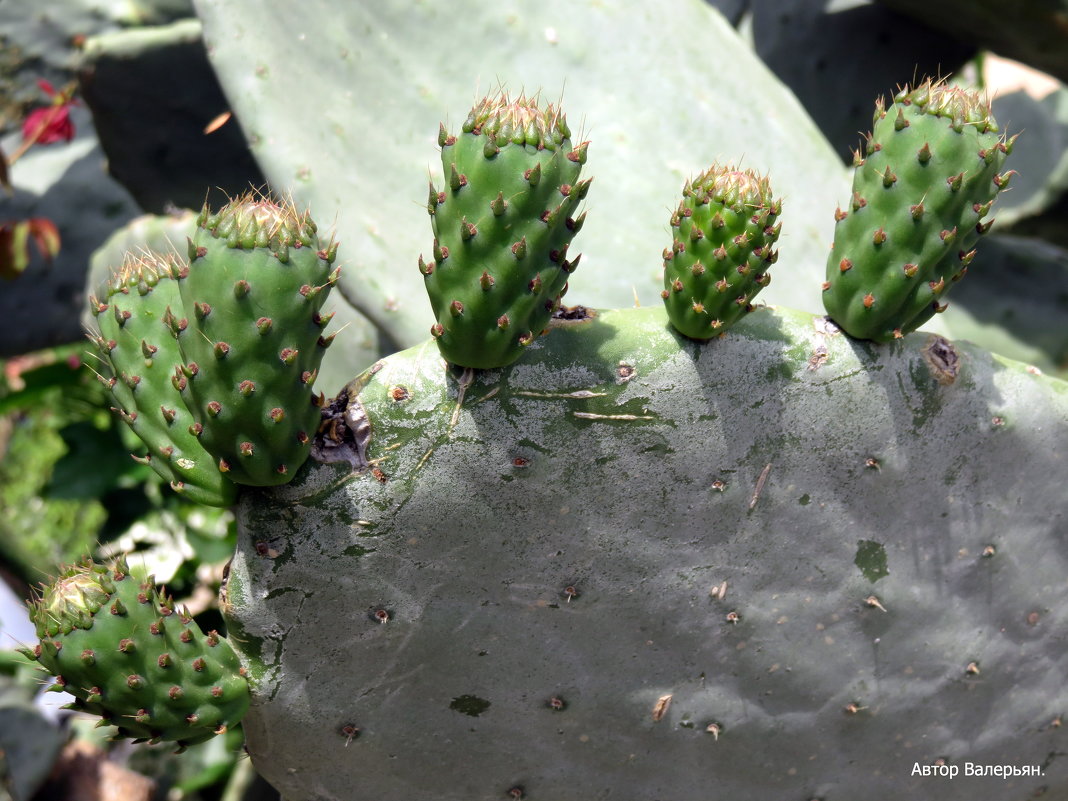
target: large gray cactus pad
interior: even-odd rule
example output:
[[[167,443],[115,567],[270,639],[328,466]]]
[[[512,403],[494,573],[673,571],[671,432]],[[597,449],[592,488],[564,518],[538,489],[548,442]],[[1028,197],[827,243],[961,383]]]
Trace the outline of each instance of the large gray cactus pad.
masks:
[[[1064,384],[970,346],[918,333],[885,347],[853,342],[818,317],[784,310],[758,309],[723,338],[699,345],[670,332],[661,309],[636,309],[557,323],[515,367],[475,374],[447,373],[432,342],[384,359],[354,383],[347,416],[371,464],[350,475],[348,464],[315,465],[287,487],[245,495],[226,601],[234,639],[242,642],[255,680],[254,702],[245,724],[253,763],[290,801],[548,799],[552,801],[747,799],[1027,799],[1044,787],[1053,798],[1068,792],[1064,729],[1068,550],[1065,545],[1068,392]],[[964,778],[964,764],[1029,768],[1044,775]],[[941,761],[961,770],[956,780],[914,774]],[[326,438],[344,440],[342,410]]]

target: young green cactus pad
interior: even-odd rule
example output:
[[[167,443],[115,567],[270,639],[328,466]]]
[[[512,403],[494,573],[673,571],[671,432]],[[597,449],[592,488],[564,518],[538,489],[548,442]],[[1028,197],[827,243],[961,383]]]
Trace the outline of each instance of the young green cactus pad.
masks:
[[[915,88],[902,90],[888,108],[880,100],[863,153],[856,153],[852,199],[846,208],[836,210],[835,240],[828,261],[823,296],[828,315],[853,337],[888,342],[916,329],[946,306],[942,301],[952,284],[964,276],[974,255],[976,239],[993,224],[985,219],[998,192],[1005,188],[1012,174],[999,171],[1014,142],[1001,134],[988,104],[977,92],[928,81]]]
[[[289,481],[310,453],[310,442],[319,424],[319,401],[312,386],[325,351],[333,337],[322,336],[330,317],[319,312],[340,271],[332,266],[336,256],[336,242],[322,242],[308,213],[300,213],[291,205],[249,195],[233,200],[215,214],[205,208],[198,218],[198,228],[189,246],[189,266],[178,275],[184,316],[172,320],[185,363],[173,378],[187,399],[205,448],[214,456],[219,470],[235,483],[265,486]]]
[[[87,561],[64,569],[30,610],[41,643],[23,652],[56,677],[55,687],[76,697],[71,708],[101,716],[100,724],[117,726],[117,736],[152,742],[173,741],[182,747],[209,739],[240,722],[249,704],[249,686],[231,644],[215,632],[204,633],[188,614],[154,586],[151,576],[142,582],[122,559],[110,567]]]
[[[670,331],[664,308],[646,307],[560,320],[509,371],[443,371],[433,341],[385,358],[351,384],[343,418],[366,449],[367,468],[314,464],[288,486],[244,493],[238,507],[238,546],[228,582],[228,623],[240,636],[260,695],[242,725],[254,765],[291,801],[348,801],[355,787],[377,801],[503,799],[641,799],[763,801],[774,799],[962,801],[1068,797],[1068,760],[1048,756],[1068,751],[1065,617],[1068,601],[1064,462],[1068,449],[1068,385],[967,344],[913,334],[891,348],[860,348],[824,318],[780,308],[756,308],[711,348]],[[1011,779],[965,777],[965,764],[1029,768]],[[932,773],[942,763],[959,768],[953,782]]]
[[[101,377],[116,401],[115,411],[147,445],[148,453],[142,459],[175,490],[193,501],[213,506],[229,506],[236,496],[236,486],[217,470],[214,460],[199,443],[194,422],[170,377],[182,360],[175,338],[166,323],[169,308],[180,308],[180,298],[176,276],[179,267],[172,258],[148,253],[130,257],[88,301],[97,329],[90,334],[111,374]]]
[[[696,339],[709,339],[725,331],[752,308],[751,302],[756,294],[770,282],[769,266],[777,260],[777,251],[772,250],[782,225],[776,221],[781,211],[781,201],[773,199],[769,180],[749,170],[741,171],[732,166],[715,165],[686,183],[681,203],[671,218],[673,240],[671,248],[664,250],[664,288],[662,294],[670,322],[684,335]]]
[[[568,277],[578,266],[579,258],[568,258],[568,247],[581,226],[585,215],[575,216],[592,180],[579,178],[586,157],[588,142],[572,146],[570,129],[561,110],[550,104],[541,109],[536,98],[519,97],[513,100],[504,92],[476,103],[457,135],[449,134],[443,124],[438,135],[446,186],[440,192],[431,183],[428,204],[434,234],[433,259],[418,261],[437,321],[431,330],[447,362],[473,368],[503,367],[513,362],[544,329],[566,290]]]

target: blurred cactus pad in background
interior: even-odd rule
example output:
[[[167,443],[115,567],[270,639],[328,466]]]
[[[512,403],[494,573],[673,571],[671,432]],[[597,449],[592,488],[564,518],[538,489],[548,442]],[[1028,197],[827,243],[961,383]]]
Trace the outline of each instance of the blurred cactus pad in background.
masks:
[[[77,77],[109,168],[113,224],[79,232],[76,209],[27,202],[24,217],[51,220],[61,244],[50,265],[27,256],[7,282],[27,305],[51,282],[80,280],[78,321],[89,342],[9,375],[0,402],[20,422],[56,403],[68,452],[54,469],[104,510],[120,490],[133,509],[52,546],[6,545],[29,618],[10,670],[43,678],[75,714],[154,760],[149,776],[175,798],[236,801],[706,799],[1009,801],[1068,795],[1065,754],[1068,471],[1068,258],[1063,228],[1068,102],[1059,84],[1042,100],[983,85],[992,54],[1053,27],[1043,4],[1027,2],[997,30],[945,35],[946,17],[902,3],[747,2],[601,3],[300,4],[261,13],[243,0],[195,0],[193,7],[145,6],[141,20],[96,18],[94,34],[52,70]],[[56,791],[74,735],[42,722],[44,760],[0,763],[14,801]],[[202,78],[177,87],[169,112],[144,81],[164,82],[181,65]],[[173,121],[127,149],[131,112]],[[51,29],[39,15],[0,17],[15,38]],[[31,175],[44,142],[28,144],[10,176]],[[1052,44],[1038,66],[1063,79]],[[48,313],[61,318],[67,300],[52,286]],[[72,94],[53,102],[81,126]],[[943,4],[980,16],[989,4]],[[16,740],[0,726],[0,755]]]

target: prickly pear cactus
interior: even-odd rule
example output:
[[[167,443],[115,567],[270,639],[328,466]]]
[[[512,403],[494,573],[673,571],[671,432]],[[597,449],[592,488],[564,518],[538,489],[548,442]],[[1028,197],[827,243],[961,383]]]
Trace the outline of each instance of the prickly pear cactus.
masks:
[[[985,219],[998,192],[1006,187],[1011,174],[999,172],[1013,141],[1002,135],[986,101],[976,92],[928,80],[916,88],[902,90],[888,108],[880,100],[864,152],[856,155],[852,199],[845,209],[836,210],[835,240],[828,261],[823,295],[826,312],[853,337],[885,342],[917,329],[946,306],[942,301],[952,284],[962,278],[975,254],[974,244],[993,222]]]
[[[182,360],[175,338],[165,321],[171,308],[180,308],[180,297],[176,275],[180,267],[173,259],[147,253],[126,260],[88,301],[96,330],[89,331],[109,375],[98,374],[116,400],[115,410],[147,446],[147,454],[135,458],[146,463],[176,491],[190,500],[212,506],[230,506],[236,496],[236,486],[217,470],[214,460],[200,443],[194,421],[171,377]]]
[[[472,109],[458,134],[450,134],[442,124],[438,140],[447,185],[440,192],[431,183],[428,204],[434,231],[433,260],[418,259],[437,322],[430,328],[445,358],[453,364],[477,368],[503,367],[515,361],[543,330],[567,289],[568,276],[578,267],[579,256],[569,258],[568,247],[585,219],[576,212],[592,180],[579,178],[589,143],[571,144],[571,131],[561,110],[551,104],[541,107],[537,98],[520,97],[513,100],[503,93],[482,100]]]
[[[198,229],[189,246],[189,266],[178,275],[184,313],[171,319],[185,363],[174,376],[195,419],[203,446],[215,457],[218,470],[239,484],[268,485],[289,481],[310,453],[310,444],[319,422],[319,400],[312,388],[324,353],[333,338],[323,334],[331,316],[319,313],[340,272],[333,267],[337,244],[320,240],[315,223],[292,206],[249,195],[232,201],[214,214],[205,208],[198,219]]]
[[[776,221],[781,211],[781,201],[773,199],[769,178],[757,176],[752,170],[740,171],[731,166],[714,165],[685,184],[682,201],[670,220],[673,231],[672,246],[664,250],[664,288],[662,295],[669,319],[680,332],[693,339],[708,339],[723,333],[752,308],[751,300],[772,279],[768,270],[779,254],[773,248],[782,225]]]
[[[851,340],[823,317],[763,307],[739,321],[727,337],[699,343],[671,331],[663,308],[641,308],[552,323],[519,363],[498,371],[447,370],[433,341],[384,359],[357,379],[329,411],[324,437],[362,466],[312,463],[291,485],[242,495],[237,549],[228,584],[228,622],[258,682],[244,727],[254,765],[291,801],[350,799],[468,801],[507,799],[814,799],[1007,800],[1068,795],[1064,726],[1068,555],[1062,532],[1068,504],[1062,485],[1068,446],[1068,386],[973,346],[919,333],[882,347]]]
[[[249,703],[248,684],[231,644],[215,632],[204,633],[184,610],[176,608],[172,599],[158,592],[150,576],[144,581],[133,575],[124,560],[109,567],[90,562],[64,569],[30,610],[41,643],[24,652],[57,678],[55,687],[75,696],[72,708],[101,717],[100,725],[116,726],[116,736],[152,742],[173,741],[181,748],[208,739],[239,723]]]

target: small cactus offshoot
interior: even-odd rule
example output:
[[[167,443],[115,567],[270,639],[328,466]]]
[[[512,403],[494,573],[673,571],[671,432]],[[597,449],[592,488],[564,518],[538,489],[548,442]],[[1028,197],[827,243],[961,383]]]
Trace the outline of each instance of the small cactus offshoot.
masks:
[[[592,179],[580,179],[589,143],[573,145],[564,114],[551,104],[540,107],[536,98],[519,97],[513,100],[504,92],[476,103],[458,134],[450,134],[442,124],[438,137],[446,185],[440,191],[431,183],[428,204],[434,235],[432,259],[418,261],[437,321],[430,330],[447,362],[476,369],[508,366],[542,333],[566,290],[568,277],[578,267],[579,257],[569,257],[568,249],[585,216],[576,213]]]
[[[324,354],[333,337],[323,333],[332,315],[320,313],[325,300],[338,279],[339,269],[334,267],[337,244],[319,239],[316,226],[307,213],[299,213],[293,205],[248,195],[235,199],[214,213],[205,208],[197,219],[198,229],[189,244],[189,266],[178,274],[183,309],[171,319],[184,360],[173,379],[187,401],[204,447],[213,455],[218,470],[235,483],[260,486],[287,483],[310,454],[311,440],[318,428],[320,399],[312,390]]]
[[[98,374],[116,401],[114,410],[147,445],[147,454],[134,457],[145,463],[168,482],[175,491],[193,501],[212,506],[229,506],[236,497],[236,486],[217,470],[213,459],[199,442],[194,422],[170,376],[183,361],[174,336],[167,324],[171,307],[180,308],[180,298],[176,276],[181,267],[174,258],[145,253],[128,259],[89,302],[98,330],[89,333],[110,375]]]
[[[975,242],[993,223],[985,219],[997,194],[1006,187],[1012,172],[1000,172],[1015,139],[1000,133],[987,101],[976,92],[928,80],[915,88],[902,90],[891,105],[877,104],[871,133],[861,151],[856,152],[852,199],[836,212],[835,240],[828,261],[823,297],[828,315],[852,337],[885,342],[906,335],[946,308],[944,298],[953,284],[963,278],[975,254]]]
[[[171,740],[181,748],[204,741],[239,723],[249,704],[249,686],[231,643],[213,631],[205,634],[187,613],[156,588],[151,577],[142,580],[132,574],[124,559],[108,567],[91,561],[65,568],[30,609],[40,643],[22,652],[57,678],[53,687],[75,696],[71,708],[100,716],[100,725],[116,726],[117,736],[154,743]]]
[[[770,282],[769,268],[777,259],[778,253],[773,248],[780,230],[781,201],[773,199],[769,178],[757,176],[752,170],[741,171],[731,166],[715,165],[686,183],[683,191],[683,199],[671,218],[673,245],[664,251],[664,288],[661,294],[671,322],[684,336],[696,339],[709,339],[722,333],[753,308],[751,303],[756,294]]]

